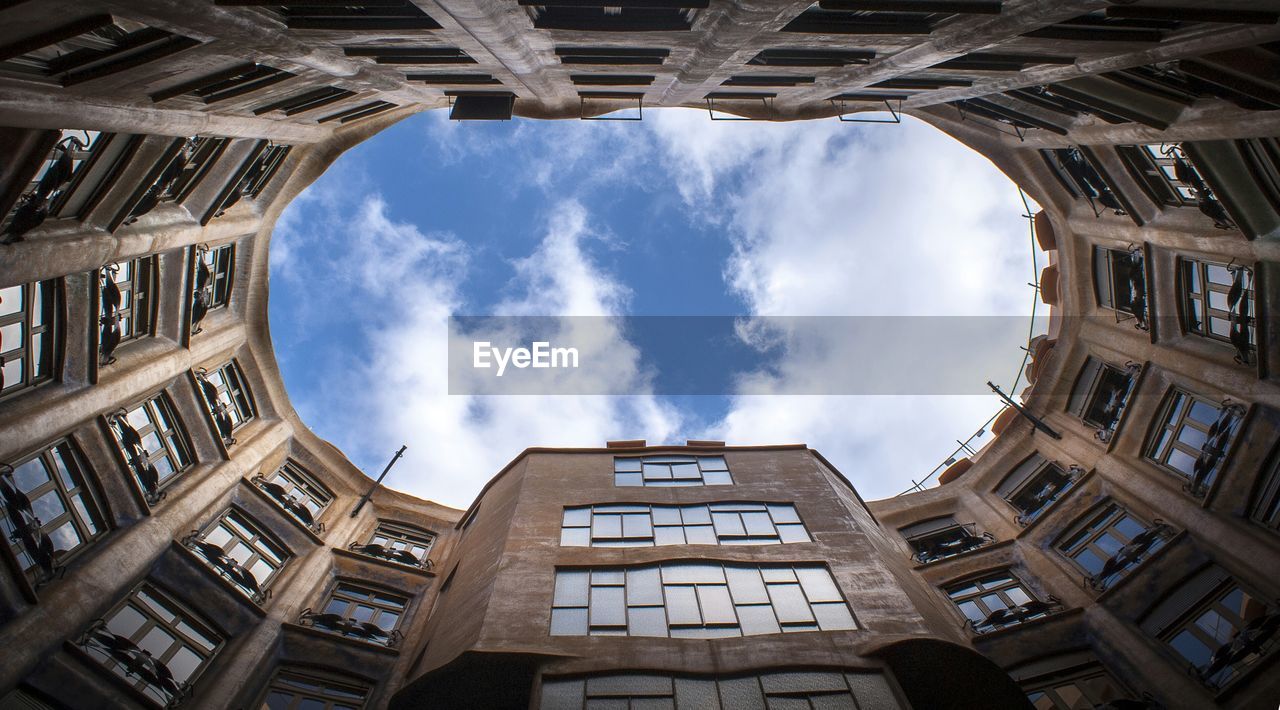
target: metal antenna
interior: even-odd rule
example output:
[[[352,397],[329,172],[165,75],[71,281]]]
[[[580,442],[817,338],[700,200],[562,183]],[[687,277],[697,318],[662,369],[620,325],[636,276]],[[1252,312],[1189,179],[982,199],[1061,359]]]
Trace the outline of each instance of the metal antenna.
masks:
[[[361,498],[349,516],[354,518],[369,499],[376,489],[382,482],[391,468],[402,455],[407,448],[407,445],[402,445],[398,451],[393,456],[384,469],[369,489]]]
[[[989,381],[986,384],[1009,405],[1013,407],[1020,415],[1030,421],[1035,428],[1047,434],[1055,439],[1062,439],[1061,435],[1042,421],[1042,420],[1029,412],[1003,392],[998,386]]]

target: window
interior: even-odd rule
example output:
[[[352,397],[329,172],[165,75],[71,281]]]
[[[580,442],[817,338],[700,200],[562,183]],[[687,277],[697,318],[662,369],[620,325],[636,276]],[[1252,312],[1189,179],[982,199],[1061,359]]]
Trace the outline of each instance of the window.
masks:
[[[997,489],[997,493],[1018,511],[1015,520],[1019,525],[1025,526],[1029,525],[1050,509],[1071,489],[1083,474],[1083,470],[1073,465],[1065,470],[1056,463],[1047,461],[1037,454],[1028,458],[1006,477]]]
[[[1109,209],[1119,216],[1128,213],[1117,192],[1111,187],[1110,182],[1085,152],[1076,147],[1056,149],[1042,149],[1041,154],[1046,163],[1063,185],[1076,198],[1083,197],[1088,200],[1096,216],[1101,216],[1105,209]]]
[[[261,0],[255,4],[239,1],[222,3],[231,5],[258,4],[278,8],[290,29],[365,31],[384,31],[429,30],[440,29],[439,25],[409,0],[377,0],[365,3],[345,2],[340,6],[325,2],[283,4],[275,0]]]
[[[226,183],[200,220],[201,225],[206,225],[215,218],[221,216],[244,198],[256,198],[276,174],[291,151],[291,145],[275,145],[266,139],[256,143],[234,174]],[[298,113],[332,103],[327,99],[336,95],[327,93],[323,98],[313,92],[303,96],[288,100],[256,109],[257,113],[296,107]],[[343,94],[332,100],[344,98],[350,94]],[[332,118],[320,119],[326,121]]]
[[[782,48],[763,50],[747,63],[751,65],[766,66],[785,66],[804,67],[808,66],[839,67],[868,64],[875,56],[875,52],[871,50],[829,49],[811,49]]]
[[[947,516],[918,523],[899,530],[914,552],[913,557],[918,563],[925,564],[945,559],[977,549],[994,541],[994,537],[989,533],[977,534],[973,523],[959,524],[952,517]]]
[[[88,162],[108,141],[109,136],[93,131],[64,129],[53,133],[48,152],[11,210],[5,215],[1,232],[4,244],[22,240],[26,233],[38,227],[51,215],[57,216],[58,210],[71,188],[73,181]]]
[[[23,53],[0,62],[0,70],[7,74],[29,79],[40,79],[64,86],[70,86],[135,67],[200,44],[197,40],[176,35],[138,23],[105,15],[95,15],[65,24],[36,37],[23,40],[17,45],[30,48]]]
[[[369,543],[352,543],[349,549],[360,553],[405,565],[430,569],[432,565],[428,557],[436,535],[409,525],[380,521],[374,531]]]
[[[1040,601],[1031,594],[1016,577],[1007,571],[989,575],[963,583],[948,587],[945,591],[967,620],[967,625],[979,634],[1012,627],[1025,622],[1046,617],[1061,606],[1052,595],[1048,601]]]
[[[1257,522],[1273,529],[1280,530],[1280,450],[1278,450],[1264,470],[1260,487],[1255,497],[1250,513],[1250,517]]]
[[[269,585],[286,563],[289,555],[281,545],[269,537],[242,512],[233,508],[224,513],[202,533],[192,535],[183,542],[200,555],[212,568],[255,602],[262,603],[270,594]]]
[[[99,331],[99,363],[104,366],[116,361],[112,354],[122,342],[151,335],[156,311],[155,302],[157,272],[156,257],[150,256],[108,265],[99,271],[100,304]]]
[[[462,49],[449,47],[388,46],[372,45],[368,46],[343,47],[346,56],[373,57],[376,64],[403,65],[458,64],[473,64],[478,63]]]
[[[252,397],[243,374],[237,362],[233,360],[211,372],[201,369],[197,371],[197,381],[207,408],[213,419],[217,432],[226,445],[235,444],[233,432],[255,417],[256,413]]]
[[[0,288],[0,395],[8,395],[51,380],[55,375],[60,325],[57,281],[49,280]]]
[[[194,288],[192,293],[191,310],[192,335],[202,330],[199,325],[209,311],[227,306],[230,298],[234,265],[234,244],[227,244],[215,248],[199,247],[193,252]]]
[[[1197,497],[1203,497],[1213,482],[1222,465],[1244,412],[1243,405],[1225,403],[1218,405],[1206,399],[1174,388],[1167,397],[1158,420],[1161,424],[1154,434],[1146,455],[1149,460],[1187,479],[1184,489]]]
[[[1099,307],[1115,310],[1119,321],[1123,313],[1134,319],[1136,328],[1148,330],[1148,306],[1144,256],[1140,248],[1121,250],[1094,246],[1095,293]]]
[[[0,465],[0,491],[5,506],[0,509],[0,529],[24,572],[37,584],[51,579],[71,557],[105,532],[106,525],[98,503],[89,485],[87,467],[70,441],[60,441],[21,461],[14,466]]]
[[[938,3],[937,11],[931,13],[927,2],[910,3],[911,11],[843,9],[847,5],[841,4],[841,9],[825,9],[830,3],[816,3],[785,26],[782,31],[819,34],[898,35],[929,34],[941,23],[955,17],[956,3]],[[1002,5],[999,1],[987,2],[967,2],[964,11],[983,14],[999,13]]]
[[[1084,572],[1087,584],[1096,591],[1101,591],[1120,579],[1165,545],[1172,533],[1171,527],[1163,523],[1147,524],[1118,505],[1110,504],[1100,511],[1089,515],[1064,536],[1057,546],[1058,550]]]
[[[196,187],[229,143],[229,139],[195,136],[174,141],[147,177],[150,183],[145,189],[136,193],[126,212],[107,226],[112,229],[122,224],[131,224],[164,202],[182,201]]]
[[[555,52],[562,64],[629,65],[662,65],[671,52],[667,49],[649,48],[606,47],[576,47],[556,46]]]
[[[259,706],[263,710],[358,710],[365,706],[370,690],[367,684],[353,680],[340,680],[335,677],[317,675],[313,670],[296,670],[283,669],[278,671],[267,689]]]
[[[247,63],[234,66],[157,92],[150,95],[153,102],[157,103],[182,96],[187,96],[201,101],[207,105],[244,95],[281,82],[295,75],[290,72],[255,63]]]
[[[253,479],[254,483],[267,493],[291,515],[312,530],[321,531],[325,528],[318,520],[333,499],[332,493],[298,465],[289,460],[268,478],[260,474]]]
[[[634,32],[639,31],[682,31],[691,29],[698,9],[708,7],[708,0],[677,0],[661,5],[633,0],[602,0],[597,4],[571,0],[558,5],[554,0],[520,0],[520,4],[529,8],[536,28],[561,30]]]
[[[1254,276],[1252,268],[1179,258],[1180,292],[1184,329],[1190,333],[1229,344],[1237,350],[1236,361],[1242,364],[1253,363],[1256,350],[1256,334]]]
[[[408,604],[408,598],[398,594],[371,589],[340,581],[333,590],[322,612],[316,613],[308,609],[303,612],[300,620],[303,624],[348,637],[374,642],[390,647],[396,645],[402,634],[397,628]]]
[[[617,486],[671,487],[676,486],[731,485],[733,481],[724,458],[720,456],[648,456],[644,457],[614,457],[614,481]]]
[[[1079,708],[1112,707],[1109,703],[1130,699],[1130,695],[1122,687],[1102,666],[1095,662],[1043,675],[1021,683],[1028,699],[1036,710],[1075,710]]]
[[[858,628],[850,609],[825,565],[809,564],[759,566],[712,562],[669,562],[656,565],[623,568],[557,569],[550,630],[552,636],[639,636],[685,638],[735,637],[788,632],[847,630]]]
[[[1067,411],[1082,420],[1085,425],[1094,428],[1096,438],[1103,442],[1109,442],[1114,436],[1122,414],[1136,383],[1140,366],[1130,362],[1123,369],[1089,356],[1077,379],[1068,403]]]
[[[702,710],[784,708],[874,708],[878,710],[893,710],[904,707],[884,676],[873,672],[812,671],[783,670],[742,676],[724,677],[688,677],[654,674],[595,675],[575,678],[544,678],[538,707],[548,710],[576,710],[602,708],[698,708]]]
[[[1247,590],[1237,580],[1220,568],[1211,566],[1192,576],[1158,604],[1141,624],[1143,630],[1155,636],[1206,685],[1214,689],[1221,689],[1240,677],[1243,672],[1274,651],[1280,643],[1280,613],[1271,603]]]
[[[167,707],[185,695],[219,650],[222,640],[206,622],[149,584],[145,584],[132,593],[125,602],[89,628],[78,642],[79,647],[130,685],[163,707]]]
[[[1157,204],[1172,207],[1195,206],[1204,214],[1212,219],[1217,227],[1227,230],[1235,226],[1225,209],[1178,143],[1166,143],[1129,146],[1117,146],[1117,151],[1137,181]]]
[[[809,535],[792,504],[712,503],[692,506],[638,505],[598,505],[565,509],[561,535],[561,546],[623,547],[698,544],[719,545],[776,544],[811,541]]]
[[[167,395],[161,393],[129,409],[113,414],[110,419],[117,441],[129,467],[149,504],[154,505],[165,497],[161,488],[193,463],[185,431],[176,416]]]

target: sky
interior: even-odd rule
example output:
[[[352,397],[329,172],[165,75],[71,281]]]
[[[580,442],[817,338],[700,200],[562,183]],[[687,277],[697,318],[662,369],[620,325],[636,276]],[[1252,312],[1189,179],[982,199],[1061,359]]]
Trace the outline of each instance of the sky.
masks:
[[[390,487],[455,507],[466,507],[486,482],[527,446],[602,446],[609,439],[646,439],[650,444],[683,444],[687,439],[725,440],[730,445],[805,443],[821,452],[870,500],[896,495],[936,468],[967,437],[1001,407],[994,395],[978,394],[987,378],[1010,388],[1022,362],[1023,352],[1013,346],[984,355],[970,394],[771,395],[822,388],[856,366],[872,343],[856,327],[825,329],[818,342],[795,347],[794,332],[775,333],[776,366],[746,374],[714,396],[655,394],[652,364],[623,330],[577,325],[592,319],[564,319],[557,334],[563,339],[594,339],[605,360],[574,375],[591,386],[558,390],[554,381],[537,395],[449,394],[449,316],[1018,316],[1025,319],[1033,311],[1036,270],[1025,210],[1015,186],[987,160],[931,127],[908,117],[899,125],[853,125],[832,119],[794,123],[711,121],[704,110],[647,110],[643,122],[539,121],[451,122],[442,110],[413,115],[347,152],[290,205],[279,219],[270,246],[270,322],[276,353],[292,404],[310,428],[342,449],[367,474],[376,475],[401,443],[409,447],[386,481]],[[926,348],[895,350],[903,378],[929,365],[921,354]],[[629,395],[556,394],[559,391],[593,391],[592,385]]]

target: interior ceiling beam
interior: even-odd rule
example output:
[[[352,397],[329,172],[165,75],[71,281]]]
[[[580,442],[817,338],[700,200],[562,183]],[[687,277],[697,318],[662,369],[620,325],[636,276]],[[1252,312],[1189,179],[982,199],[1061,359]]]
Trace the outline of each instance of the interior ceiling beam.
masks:
[[[1179,39],[1170,39],[1150,48],[1093,60],[1084,60],[1068,66],[1050,66],[1027,69],[1017,74],[976,81],[972,87],[940,90],[915,95],[903,104],[909,108],[917,108],[1017,89],[1054,83],[1084,76],[1245,47],[1280,40],[1280,25],[1265,26],[1250,25],[1226,29],[1219,27]]]

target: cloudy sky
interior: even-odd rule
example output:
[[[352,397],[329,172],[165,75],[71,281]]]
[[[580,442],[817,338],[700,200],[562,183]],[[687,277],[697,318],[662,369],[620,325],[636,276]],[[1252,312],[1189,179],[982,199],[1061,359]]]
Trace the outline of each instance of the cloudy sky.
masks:
[[[859,126],[831,120],[789,124],[710,121],[704,111],[650,110],[642,123],[552,122],[453,123],[440,111],[409,118],[349,152],[286,210],[272,238],[271,324],[276,350],[293,404],[307,423],[374,475],[402,442],[409,448],[387,481],[393,488],[463,508],[494,473],[528,446],[598,446],[613,438],[682,444],[688,438],[723,439],[732,444],[805,443],[824,453],[869,499],[894,495],[927,474],[1000,407],[991,395],[735,395],[652,395],[652,365],[622,332],[594,329],[587,335],[565,320],[563,339],[594,337],[606,346],[608,365],[589,374],[636,395],[448,395],[449,315],[574,316],[640,315],[813,316],[1023,316],[1031,311],[1034,273],[1028,228],[1016,188],[991,163],[923,123]],[[785,350],[778,366],[749,376],[752,393],[814,389],[857,366],[867,340],[849,328],[833,330],[818,347]],[[972,379],[975,394],[987,379],[1011,386],[1023,353],[1013,346],[992,354]],[[927,363],[921,347],[895,350],[904,380]]]

